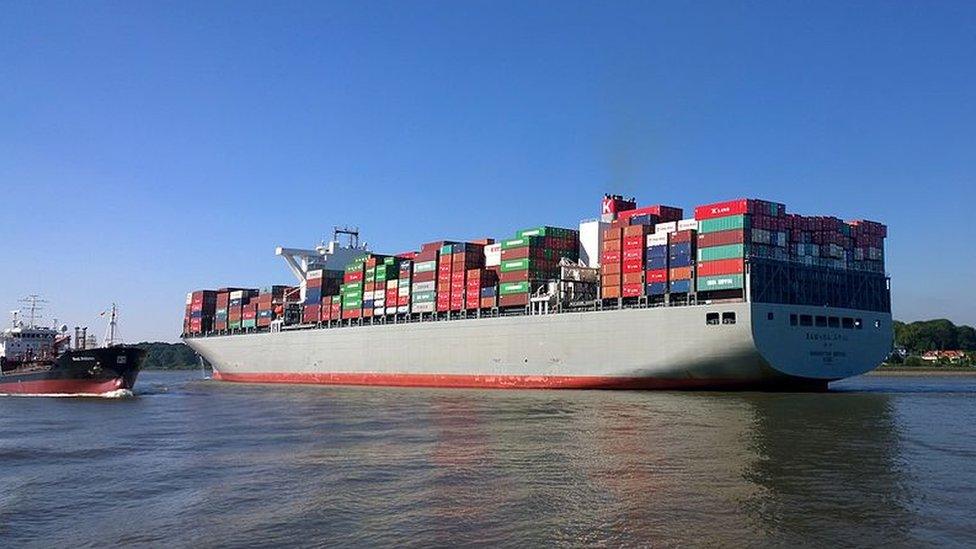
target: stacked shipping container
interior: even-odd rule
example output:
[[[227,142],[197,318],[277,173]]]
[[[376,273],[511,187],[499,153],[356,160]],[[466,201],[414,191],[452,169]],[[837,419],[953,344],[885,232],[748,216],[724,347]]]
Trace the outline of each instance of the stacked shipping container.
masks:
[[[560,259],[566,258],[574,261],[578,260],[579,236],[576,230],[547,226],[518,230],[516,238],[503,241],[501,247],[499,275],[498,306],[503,308],[528,306],[530,295],[550,280],[558,278]]]

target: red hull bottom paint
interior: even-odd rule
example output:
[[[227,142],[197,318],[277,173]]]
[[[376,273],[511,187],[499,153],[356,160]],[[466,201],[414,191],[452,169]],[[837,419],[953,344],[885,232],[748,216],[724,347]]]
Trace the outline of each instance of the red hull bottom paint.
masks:
[[[122,389],[124,384],[121,378],[97,381],[81,379],[46,380],[24,381],[13,381],[5,383],[0,383],[0,394],[102,394]]]
[[[744,386],[744,382],[736,380],[694,379],[661,379],[641,377],[563,376],[499,376],[380,373],[224,373],[214,370],[213,379],[228,382],[302,384],[390,386],[411,387],[520,389],[681,389]]]

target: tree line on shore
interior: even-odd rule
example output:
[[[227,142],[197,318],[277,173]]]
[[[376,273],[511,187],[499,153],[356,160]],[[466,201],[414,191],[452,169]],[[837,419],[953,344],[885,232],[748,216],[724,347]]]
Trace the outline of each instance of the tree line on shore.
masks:
[[[894,336],[894,342],[896,350],[904,349],[905,354],[894,353],[888,362],[892,364],[902,364],[910,366],[923,366],[927,362],[921,359],[921,355],[929,351],[962,351],[966,352],[966,357],[955,364],[962,365],[971,365],[975,362],[973,353],[976,349],[976,331],[973,327],[966,325],[956,325],[945,318],[907,323],[897,321],[893,322]],[[943,360],[936,362],[947,362]]]
[[[196,353],[183,343],[149,342],[142,342],[132,345],[146,351],[146,357],[142,367],[145,370],[175,370],[198,369],[200,365]]]

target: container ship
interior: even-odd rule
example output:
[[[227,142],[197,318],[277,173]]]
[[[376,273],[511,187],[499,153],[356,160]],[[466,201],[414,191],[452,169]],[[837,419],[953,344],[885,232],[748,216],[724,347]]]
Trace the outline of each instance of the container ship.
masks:
[[[660,205],[638,207],[635,200],[606,194],[600,217],[583,221],[574,229],[541,225],[517,231],[508,239],[428,242],[409,252],[378,254],[359,244],[357,229],[337,229],[331,241],[312,249],[277,248],[298,283],[256,289],[237,286],[188,293],[183,328],[185,342],[212,365],[214,379],[232,382],[329,384],[483,388],[824,390],[831,381],[862,374],[876,367],[891,351],[890,281],[884,266],[885,225],[877,222],[788,213],[784,204],[756,199],[740,199],[698,206],[687,219],[682,208]]]
[[[59,328],[39,326],[36,322],[39,300],[33,295],[26,300],[30,305],[27,322],[20,319],[20,311],[14,312],[12,325],[0,332],[0,395],[119,396],[130,395],[146,353],[138,348],[114,344],[117,308],[113,305],[110,316],[109,334],[103,347],[97,346],[84,328],[75,328],[74,345],[66,325]]]

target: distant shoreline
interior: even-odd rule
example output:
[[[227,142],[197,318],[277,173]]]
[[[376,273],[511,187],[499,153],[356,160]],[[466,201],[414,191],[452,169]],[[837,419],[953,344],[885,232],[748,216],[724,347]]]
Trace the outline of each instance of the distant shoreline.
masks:
[[[976,368],[963,366],[933,367],[915,367],[893,366],[882,366],[864,375],[873,376],[910,376],[914,375],[923,376],[976,376]]]

